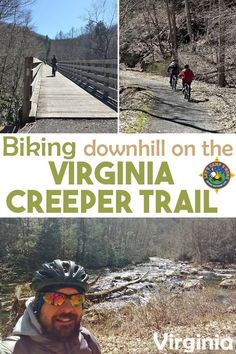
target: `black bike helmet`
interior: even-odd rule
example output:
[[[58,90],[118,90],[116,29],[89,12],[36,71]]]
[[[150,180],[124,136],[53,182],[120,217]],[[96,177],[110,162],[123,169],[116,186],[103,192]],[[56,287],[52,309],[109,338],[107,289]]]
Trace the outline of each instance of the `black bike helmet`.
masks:
[[[64,287],[69,287],[77,289],[80,293],[84,294],[87,290],[88,286],[87,282],[88,276],[82,266],[72,261],[64,261],[57,259],[50,263],[44,263],[41,269],[35,272],[32,282],[31,287],[36,292],[41,292],[57,290]]]
[[[185,69],[189,69],[189,65],[187,63],[184,67]]]

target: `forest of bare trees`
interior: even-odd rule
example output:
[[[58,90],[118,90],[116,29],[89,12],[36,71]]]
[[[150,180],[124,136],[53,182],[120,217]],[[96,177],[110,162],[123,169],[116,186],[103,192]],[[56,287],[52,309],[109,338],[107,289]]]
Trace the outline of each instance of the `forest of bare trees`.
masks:
[[[31,18],[30,7],[35,0],[0,0],[0,126],[15,123],[19,123],[21,114],[23,86],[24,66],[25,57],[30,56],[36,57],[41,60],[49,62],[53,54],[56,54],[58,60],[99,59],[117,58],[117,39],[116,6],[111,7],[110,17],[104,18],[104,12],[108,5],[108,1],[104,0],[96,6],[94,5],[88,15],[87,24],[82,28],[77,29],[73,27],[65,35],[58,27],[58,33],[55,39],[52,39],[47,36],[43,36],[34,32],[31,23]]]
[[[38,56],[42,55],[44,48],[44,41],[42,36],[37,35],[31,31],[30,22],[31,20],[29,11],[26,8],[33,2],[30,0],[0,0],[0,123],[10,123],[15,122],[18,118],[19,111],[22,104],[22,94],[24,67],[24,58],[31,55]]]
[[[109,27],[102,21],[95,22],[90,20],[86,27],[80,31],[74,28],[69,31],[71,32],[64,34],[61,30],[57,35],[55,40],[51,40],[50,55],[56,54],[59,60],[74,60],[78,59],[82,60],[86,59],[90,60],[95,59],[117,59],[117,25],[113,25]],[[82,32],[77,36],[75,34],[79,32]]]
[[[23,271],[30,275],[43,262],[51,260],[55,258],[72,259],[76,260],[88,267],[97,269],[106,266],[123,267],[131,263],[139,263],[145,260],[150,256],[157,256],[179,260],[202,262],[213,261],[226,262],[236,262],[236,219],[197,219],[193,220],[183,219],[86,219],[16,219],[0,219],[0,238],[1,242],[0,257],[0,270],[6,268],[10,271],[3,273],[9,278],[9,274],[16,276]]]
[[[127,65],[133,67],[137,64],[144,68],[155,63],[163,63],[167,64],[171,57],[177,59],[181,65],[188,63],[196,70],[197,78],[216,83],[221,87],[228,85],[235,85],[236,49],[236,3],[232,0],[201,0],[197,1],[189,0],[160,0],[156,1],[152,0],[121,0],[120,5],[121,40],[121,61]]]
[[[94,2],[91,8],[88,12],[86,24],[83,28],[76,28],[72,26],[68,33],[64,33],[60,30],[51,44],[51,54],[56,53],[58,58],[62,60],[81,59],[79,60],[88,59],[116,59],[118,55],[117,42],[117,4],[116,0],[103,0],[99,2]]]

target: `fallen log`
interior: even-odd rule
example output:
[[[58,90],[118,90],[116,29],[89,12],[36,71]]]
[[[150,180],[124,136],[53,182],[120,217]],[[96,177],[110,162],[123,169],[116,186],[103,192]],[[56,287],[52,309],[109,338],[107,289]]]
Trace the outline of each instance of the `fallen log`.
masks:
[[[101,276],[103,274],[100,273],[94,280],[88,283],[89,287],[91,287],[96,284],[96,283]]]
[[[122,285],[109,289],[97,292],[88,293],[86,294],[86,298],[91,301],[96,300],[100,300],[100,301],[109,296],[109,295],[119,291],[123,290],[129,286],[136,283],[140,282],[143,278],[145,278],[148,273],[147,271],[146,273],[137,279],[130,281]]]

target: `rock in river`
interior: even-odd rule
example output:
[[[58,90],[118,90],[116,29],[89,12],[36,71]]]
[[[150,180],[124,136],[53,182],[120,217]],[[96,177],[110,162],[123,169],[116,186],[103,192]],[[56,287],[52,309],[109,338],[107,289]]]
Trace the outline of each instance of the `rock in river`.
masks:
[[[236,278],[231,278],[229,279],[225,279],[218,285],[221,287],[227,289],[236,289]]]

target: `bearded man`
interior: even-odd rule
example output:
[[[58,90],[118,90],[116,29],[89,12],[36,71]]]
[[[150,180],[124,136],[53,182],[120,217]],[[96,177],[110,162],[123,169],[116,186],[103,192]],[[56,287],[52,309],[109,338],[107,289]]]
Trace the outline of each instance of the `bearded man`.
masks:
[[[36,292],[35,297],[28,300],[26,304],[26,310],[15,326],[12,335],[3,340],[0,345],[0,354],[70,354],[101,354],[99,346],[93,335],[87,330],[81,326],[81,322],[83,311],[83,305],[85,301],[85,296],[88,286],[88,276],[82,266],[72,261],[68,261],[54,260],[53,262],[43,264],[41,269],[35,272],[32,282],[32,289]]]

